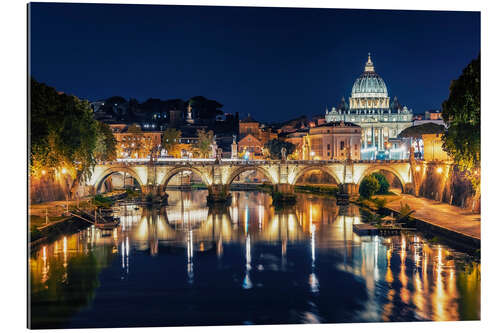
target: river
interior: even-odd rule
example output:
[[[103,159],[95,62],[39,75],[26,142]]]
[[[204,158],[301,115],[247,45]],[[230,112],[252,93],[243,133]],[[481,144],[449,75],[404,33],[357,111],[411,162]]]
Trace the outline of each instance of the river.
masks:
[[[206,190],[189,191],[170,191],[169,205],[160,209],[145,208],[130,206],[121,208],[121,225],[113,231],[101,231],[93,227],[61,237],[32,251],[29,262],[31,312],[31,328],[55,328],[253,324],[301,323],[341,323],[358,322],[480,320],[480,265],[467,254],[435,241],[426,239],[419,232],[389,237],[359,236],[352,232],[352,225],[363,221],[363,215],[356,205],[339,207],[331,198],[299,193],[297,205],[279,210],[272,207],[270,195],[258,192],[234,191],[230,207],[208,208],[205,203]]]

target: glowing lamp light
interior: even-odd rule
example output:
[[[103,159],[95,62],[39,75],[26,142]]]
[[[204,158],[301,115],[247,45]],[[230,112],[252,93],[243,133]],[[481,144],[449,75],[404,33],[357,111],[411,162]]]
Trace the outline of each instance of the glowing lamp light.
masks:
[[[43,176],[44,175],[46,174],[46,170],[42,170],[41,172]]]
[[[61,170],[62,174],[66,174],[67,171],[66,168],[64,168]]]
[[[313,151],[311,151],[311,156],[315,156],[315,152]]]
[[[420,166],[416,166],[415,170],[418,172],[421,170]]]
[[[440,175],[441,174],[443,170],[442,167],[438,167],[437,171]]]

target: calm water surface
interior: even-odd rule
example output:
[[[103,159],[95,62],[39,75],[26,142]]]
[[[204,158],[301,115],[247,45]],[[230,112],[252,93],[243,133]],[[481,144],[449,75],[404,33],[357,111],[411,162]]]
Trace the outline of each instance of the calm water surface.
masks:
[[[104,232],[92,227],[61,238],[34,251],[30,257],[31,319],[33,328],[251,324],[344,322],[480,320],[480,264],[471,263],[469,256],[438,243],[426,241],[419,233],[391,237],[357,236],[352,230],[353,224],[362,222],[363,218],[356,206],[338,207],[332,199],[310,195],[300,195],[296,206],[282,210],[274,210],[269,195],[255,192],[234,192],[231,207],[214,209],[205,206],[206,191],[179,192],[171,191],[168,206],[161,209],[149,209],[131,206],[121,209],[121,225],[113,231]]]

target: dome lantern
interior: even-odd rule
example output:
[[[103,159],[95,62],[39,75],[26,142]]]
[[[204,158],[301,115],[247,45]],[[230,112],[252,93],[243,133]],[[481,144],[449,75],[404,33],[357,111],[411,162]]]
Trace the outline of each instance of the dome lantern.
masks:
[[[368,59],[365,65],[365,72],[374,72],[374,66],[372,61],[371,58],[370,51],[368,54]]]

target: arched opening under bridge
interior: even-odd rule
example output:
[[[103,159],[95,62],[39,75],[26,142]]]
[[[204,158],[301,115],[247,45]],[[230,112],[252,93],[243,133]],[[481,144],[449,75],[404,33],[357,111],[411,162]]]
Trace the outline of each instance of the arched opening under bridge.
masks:
[[[340,182],[335,174],[329,170],[325,168],[313,166],[314,167],[309,167],[302,170],[296,175],[292,185],[312,185],[335,186],[339,186]]]
[[[363,180],[363,179],[371,175],[378,174],[376,173],[383,175],[387,181],[389,185],[388,191],[396,193],[400,193],[404,192],[404,186],[405,182],[401,176],[398,172],[390,168],[386,167],[374,167],[376,168],[371,168],[365,171],[359,181],[359,186]]]
[[[110,192],[117,190],[121,190],[128,189],[140,192],[141,190],[141,182],[139,177],[133,170],[121,169],[114,169],[106,170],[97,181],[95,185],[95,193],[100,194]]]
[[[274,180],[269,172],[263,168],[255,166],[251,166],[249,167],[245,167],[239,168],[232,173],[229,177],[227,182],[233,190],[234,189],[243,188],[247,187],[256,186],[264,184],[273,184]]]
[[[168,188],[176,188],[180,189],[196,187],[197,186],[204,187],[208,185],[208,181],[201,171],[195,168],[191,167],[179,167],[169,171],[160,182]]]

